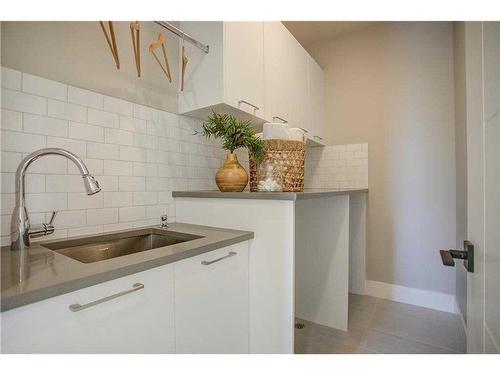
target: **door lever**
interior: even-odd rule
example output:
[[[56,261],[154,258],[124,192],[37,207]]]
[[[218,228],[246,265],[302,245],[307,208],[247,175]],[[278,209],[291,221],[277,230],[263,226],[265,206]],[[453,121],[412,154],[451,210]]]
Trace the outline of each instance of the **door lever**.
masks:
[[[442,259],[443,265],[448,266],[455,266],[455,262],[454,259],[464,260],[464,266],[468,272],[474,272],[474,246],[470,241],[466,240],[464,242],[464,250],[440,250],[440,254]]]

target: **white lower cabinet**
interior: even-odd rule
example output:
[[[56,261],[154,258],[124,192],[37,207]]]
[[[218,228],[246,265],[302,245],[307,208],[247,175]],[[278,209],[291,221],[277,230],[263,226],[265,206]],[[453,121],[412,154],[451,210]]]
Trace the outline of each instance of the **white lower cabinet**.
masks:
[[[127,276],[38,302],[3,312],[1,316],[2,335],[2,352],[7,353],[175,353],[174,323],[173,265],[170,264]],[[115,298],[75,312],[70,310],[69,306],[77,303],[83,305],[117,293],[136,290]],[[145,285],[142,289],[132,286],[138,283]]]
[[[248,242],[244,242],[174,263],[175,285],[175,309],[176,349],[177,353],[249,353],[249,297]]]
[[[174,263],[154,268],[10,310],[1,313],[1,352],[6,353],[226,353],[249,353],[249,290],[248,267],[248,240],[241,243],[213,251]],[[69,306],[79,304],[84,308],[73,312]]]

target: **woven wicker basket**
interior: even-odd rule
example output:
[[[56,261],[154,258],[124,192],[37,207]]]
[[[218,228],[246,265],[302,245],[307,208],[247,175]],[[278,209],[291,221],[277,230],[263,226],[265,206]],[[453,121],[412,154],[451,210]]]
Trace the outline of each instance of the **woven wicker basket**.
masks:
[[[281,162],[283,167],[282,174],[282,187],[284,192],[302,192],[304,189],[304,175],[305,153],[306,143],[301,141],[283,140],[275,139],[264,140],[266,152],[263,161],[277,161]],[[253,192],[258,191],[257,186],[258,186],[257,173],[258,165],[254,160],[251,153],[249,156],[250,182],[250,190]]]

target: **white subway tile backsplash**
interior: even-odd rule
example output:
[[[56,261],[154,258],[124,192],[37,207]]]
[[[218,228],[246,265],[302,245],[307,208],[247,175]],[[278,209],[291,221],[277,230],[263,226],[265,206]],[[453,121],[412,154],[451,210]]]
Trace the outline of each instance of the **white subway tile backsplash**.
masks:
[[[21,89],[22,76],[21,72],[6,67],[2,67],[1,70],[1,84],[3,88],[6,88],[20,91]]]
[[[82,178],[79,174],[77,175],[46,175],[46,192],[85,192],[84,184],[83,183]]]
[[[26,189],[26,193],[36,193],[45,192],[45,175],[35,174],[27,174],[25,177]],[[1,172],[1,193],[15,193],[15,173],[11,173]]]
[[[128,222],[133,221],[142,220],[146,218],[146,207],[144,206],[135,206],[133,207],[123,207],[119,208],[119,221],[122,222]]]
[[[149,191],[145,192],[134,192],[133,195],[133,205],[137,206],[142,205],[150,205],[157,204],[158,202],[158,197],[157,192],[154,192]]]
[[[87,108],[79,105],[69,103],[51,99],[48,99],[48,116],[78,122],[87,123]]]
[[[10,193],[2,193],[1,196],[0,214],[5,215],[11,215],[13,210],[15,206],[15,194]]]
[[[46,147],[46,137],[44,136],[25,133],[14,132],[5,130],[2,130],[1,135],[1,143],[2,151],[6,151],[21,152],[30,153],[38,149]]]
[[[147,148],[150,149],[157,149],[158,147],[158,138],[155,136],[143,134],[134,134],[133,141],[133,145],[137,147]]]
[[[131,117],[120,115],[119,120],[120,128],[124,130],[141,133],[147,133],[147,129],[148,129],[146,120],[139,119]]]
[[[126,161],[104,160],[104,174],[112,176],[133,176],[133,163]]]
[[[25,133],[39,134],[60,137],[68,137],[68,124],[67,120],[65,120],[54,118],[24,113],[23,116],[23,124]]]
[[[26,195],[26,205],[28,208],[30,213],[33,212],[38,212],[59,211],[64,210],[68,208],[68,204],[67,195],[64,193],[31,193]]]
[[[96,159],[82,158],[81,159],[83,160],[89,171],[94,176],[103,174],[103,160]],[[74,163],[70,162],[68,162],[68,174],[78,175],[82,174],[81,173],[78,168]]]
[[[112,97],[106,96],[104,98],[104,110],[110,112],[121,114],[128,116],[133,116],[133,104],[124,100]]]
[[[105,128],[105,142],[115,144],[132,146],[134,143],[134,133],[126,130],[110,128]]]
[[[86,226],[86,210],[69,210],[65,211],[59,211],[54,221],[54,226],[59,229],[64,229],[82,227]]]
[[[86,143],[83,141],[76,140],[65,138],[47,137],[47,147],[54,148],[60,148],[65,149],[73,153],[82,158],[85,158],[86,154]]]
[[[88,157],[92,158],[101,159],[119,159],[119,147],[118,145],[99,143],[87,143],[87,153]]]
[[[145,177],[138,177],[120,176],[119,179],[119,191],[144,191],[146,188],[146,182]]]
[[[98,109],[103,109],[104,96],[100,94],[87,90],[71,86],[68,86],[68,102],[71,103],[76,104],[87,107]]]
[[[125,230],[134,228],[133,223],[134,222],[126,222],[122,223],[118,223],[108,224],[103,225],[104,232],[117,231]]]
[[[29,94],[4,88],[2,92],[1,104],[3,109],[8,109],[16,111],[43,115],[47,114],[47,99],[42,97]]]
[[[2,108],[1,115],[1,129],[6,130],[18,131],[22,131],[22,125],[23,127],[22,118],[22,113],[20,112],[3,109]]]
[[[102,233],[104,229],[103,230],[103,225],[98,225],[94,226],[88,226],[80,228],[68,229],[68,234],[66,234],[70,237],[75,236],[79,236],[97,234]]]
[[[104,142],[104,129],[102,127],[75,122],[69,122],[69,129],[68,134],[69,138],[78,139],[87,141],[98,142]]]
[[[103,194],[100,193],[89,196],[85,193],[68,193],[67,196],[68,209],[73,210],[81,209],[102,208],[103,206]]]
[[[142,105],[133,103],[133,117],[149,121],[152,121],[157,122],[158,120],[158,111],[155,109]]]
[[[55,155],[49,155],[38,159],[33,162],[28,168],[27,173],[53,174],[66,174],[68,170],[67,159],[61,156]],[[27,154],[24,154],[23,157],[27,156]]]
[[[23,72],[22,79],[22,91],[32,94],[55,99],[63,101],[67,101],[67,91],[68,93],[67,85],[57,82],[29,74]]]
[[[341,188],[368,188],[368,144],[349,144],[345,145],[336,145],[317,148],[307,148],[305,171],[305,188],[332,188],[336,189]]]
[[[2,151],[1,156],[1,171],[6,172],[16,172],[18,166],[22,159],[22,155],[21,153],[13,152]]]
[[[87,223],[91,225],[108,224],[114,223],[118,222],[118,208],[103,208],[101,209],[91,209],[87,210]]]
[[[128,146],[124,146],[120,145],[120,160],[130,161],[145,162],[147,157],[147,150],[142,148]]]
[[[107,176],[95,175],[96,179],[98,180],[102,190],[102,192],[114,191],[118,191],[119,189],[119,177],[117,176]]]
[[[133,206],[133,196],[134,192],[104,192],[103,203],[104,201],[104,207],[118,207]]]
[[[158,176],[158,165],[153,163],[152,163],[133,162],[133,175],[136,176]]]
[[[110,128],[119,128],[119,116],[114,113],[103,111],[91,108],[88,108],[88,123],[90,124],[97,125]]]

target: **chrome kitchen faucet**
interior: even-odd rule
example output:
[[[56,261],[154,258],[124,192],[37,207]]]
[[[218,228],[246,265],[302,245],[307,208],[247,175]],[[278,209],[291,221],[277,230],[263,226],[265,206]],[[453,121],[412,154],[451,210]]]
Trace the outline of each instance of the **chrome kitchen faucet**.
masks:
[[[11,250],[23,250],[30,247],[30,238],[34,238],[52,234],[54,231],[53,221],[56,215],[56,211],[53,212],[50,221],[37,228],[31,228],[28,212],[25,205],[25,174],[28,167],[36,160],[45,155],[59,155],[65,157],[75,163],[82,176],[87,195],[92,195],[99,192],[101,189],[98,182],[89,172],[83,161],[73,153],[63,149],[55,148],[44,148],[36,151],[30,154],[22,160],[16,171],[16,205],[12,214],[11,227]]]

